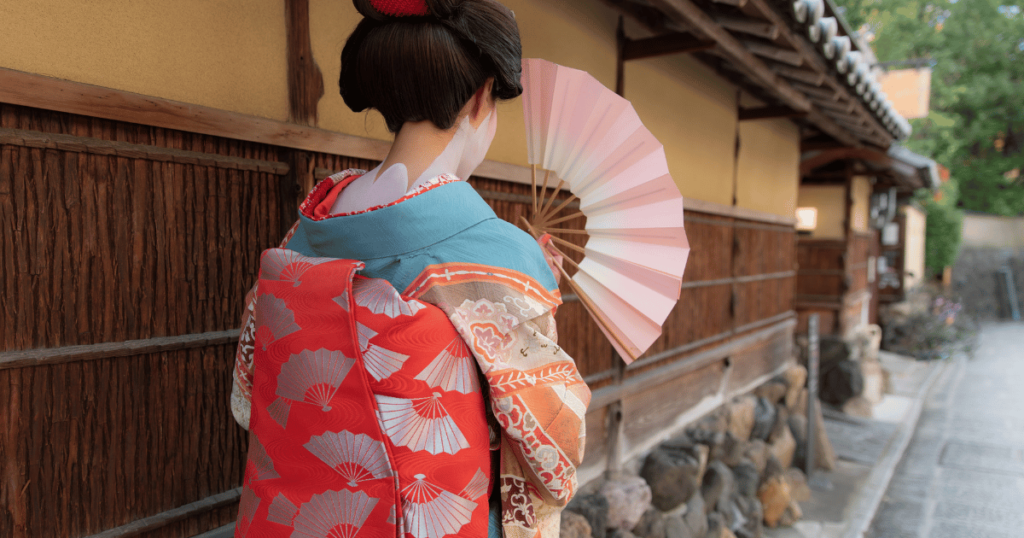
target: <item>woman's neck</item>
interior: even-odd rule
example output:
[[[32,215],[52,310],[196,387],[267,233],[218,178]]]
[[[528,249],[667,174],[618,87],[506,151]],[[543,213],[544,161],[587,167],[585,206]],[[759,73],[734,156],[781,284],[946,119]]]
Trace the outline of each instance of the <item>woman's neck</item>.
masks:
[[[433,177],[443,174],[456,174],[465,142],[463,133],[457,128],[441,130],[428,121],[420,122],[408,122],[400,129],[386,158],[378,168],[378,174],[387,171],[393,166],[400,164],[404,167],[407,178],[407,189],[412,187],[425,173]]]

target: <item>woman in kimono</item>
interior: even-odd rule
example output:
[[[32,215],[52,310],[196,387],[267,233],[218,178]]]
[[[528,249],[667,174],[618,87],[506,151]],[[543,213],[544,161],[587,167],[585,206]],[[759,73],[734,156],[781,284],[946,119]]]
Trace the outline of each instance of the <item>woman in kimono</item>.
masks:
[[[230,404],[236,420],[252,433],[236,536],[390,536],[420,538],[466,537],[551,538],[558,536],[560,511],[573,495],[584,446],[584,415],[591,395],[571,359],[557,344],[554,312],[559,303],[557,259],[529,235],[499,218],[465,180],[483,160],[498,124],[495,102],[520,95],[521,47],[513,12],[492,0],[354,0],[363,18],[347,41],[341,56],[340,93],[352,111],[379,110],[396,138],[385,160],[372,171],[346,170],[321,181],[300,206],[299,219],[280,247],[263,253],[260,280],[247,297]]]

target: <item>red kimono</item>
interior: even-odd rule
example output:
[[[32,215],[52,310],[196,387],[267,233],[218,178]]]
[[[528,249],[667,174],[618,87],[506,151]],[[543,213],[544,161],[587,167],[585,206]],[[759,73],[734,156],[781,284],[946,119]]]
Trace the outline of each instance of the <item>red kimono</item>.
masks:
[[[460,215],[421,232],[423,248],[408,250],[417,239],[396,234],[398,256],[366,256],[366,264],[345,258],[305,256],[290,250],[271,250],[264,254],[261,277],[249,303],[238,354],[232,410],[253,433],[236,536],[393,536],[400,538],[485,537],[488,495],[496,481],[500,488],[502,525],[506,538],[556,538],[560,510],[573,494],[584,441],[583,420],[590,394],[572,361],[557,344],[553,313],[560,300],[538,246],[515,235],[502,252],[476,255],[459,243],[477,246],[480,234],[513,234],[464,182],[438,181],[392,205],[402,218],[382,220],[408,223],[428,211],[442,212],[420,222],[434,223],[455,203]],[[315,212],[329,194],[355,175],[344,172],[320,184],[303,205],[299,227],[333,218]],[[316,228],[306,238],[301,231],[288,246],[317,255]],[[362,222],[379,217],[371,211],[365,218],[333,221],[354,234]],[[499,476],[492,476],[489,449],[498,451]],[[514,258],[503,267],[475,262],[496,260],[495,255]],[[357,271],[389,279],[352,276]],[[402,282],[401,294],[388,282]],[[446,241],[430,243],[455,231]],[[488,410],[495,423],[487,427]]]

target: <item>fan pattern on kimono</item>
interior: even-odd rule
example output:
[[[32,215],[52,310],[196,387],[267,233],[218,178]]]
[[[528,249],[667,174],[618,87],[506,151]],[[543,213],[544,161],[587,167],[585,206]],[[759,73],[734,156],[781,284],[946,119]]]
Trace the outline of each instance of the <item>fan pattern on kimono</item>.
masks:
[[[255,343],[250,446],[235,536],[349,538],[396,535],[411,538],[478,537],[486,534],[490,473],[489,434],[473,356],[441,309],[401,296],[387,281],[356,276],[360,262],[305,257],[284,249],[272,249],[263,255],[255,312]]]

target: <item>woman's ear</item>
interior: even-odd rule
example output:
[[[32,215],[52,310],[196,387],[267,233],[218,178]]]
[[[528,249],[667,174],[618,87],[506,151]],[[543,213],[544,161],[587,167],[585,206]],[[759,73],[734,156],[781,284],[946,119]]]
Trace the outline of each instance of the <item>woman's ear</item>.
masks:
[[[495,108],[495,101],[493,95],[493,91],[494,77],[489,77],[481,87],[477,89],[472,98],[470,103],[469,120],[475,129],[485,120]]]

